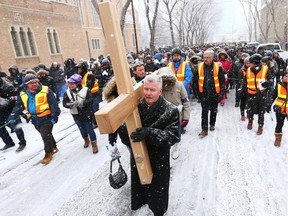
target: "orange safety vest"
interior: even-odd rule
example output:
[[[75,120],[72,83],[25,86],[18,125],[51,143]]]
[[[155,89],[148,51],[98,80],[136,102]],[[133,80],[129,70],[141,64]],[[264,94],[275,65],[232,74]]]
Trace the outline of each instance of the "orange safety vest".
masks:
[[[242,69],[242,74],[245,79],[247,72],[248,71],[243,68]]]
[[[265,79],[263,80],[267,80],[266,77],[267,77],[268,67],[266,65],[262,65],[262,66],[261,70],[255,75],[253,72],[251,72],[250,66],[247,70],[246,79],[247,77],[247,85],[248,93],[251,94],[256,94],[256,91],[259,90],[260,90],[260,85],[259,81]],[[261,92],[264,92],[266,90],[261,90]]]
[[[176,76],[177,80],[181,82],[184,82],[185,78],[185,71],[187,62],[185,61],[181,63],[180,64],[178,69],[176,72],[175,70],[173,62],[170,62],[168,66],[170,67],[168,68],[171,68],[173,72]]]
[[[98,92],[99,88],[98,85],[98,81],[95,77],[95,82],[93,88],[92,86],[92,90],[91,88],[90,90],[92,94]],[[88,72],[83,76],[82,83],[81,82],[82,86],[87,87],[87,78],[89,74],[89,72]]]
[[[279,83],[277,89],[278,93],[278,97],[276,98],[275,105],[278,107],[280,107],[282,115],[283,114],[288,115],[288,110],[287,93],[287,89],[281,85]]]
[[[29,113],[28,106],[28,94],[25,92],[21,92],[20,95],[22,101],[25,109],[28,113],[27,117],[30,118],[31,118],[32,115],[37,115],[37,117],[43,117],[52,113],[49,106],[48,99],[49,88],[46,86],[42,86],[42,89],[35,95],[35,99],[36,113]]]
[[[218,63],[214,62],[213,63],[213,74],[215,87],[216,93],[220,93],[220,85],[218,75],[219,71],[219,67]],[[199,81],[198,79],[199,92],[201,93],[203,92],[204,78],[204,62],[200,62],[202,63],[199,63],[198,68]]]

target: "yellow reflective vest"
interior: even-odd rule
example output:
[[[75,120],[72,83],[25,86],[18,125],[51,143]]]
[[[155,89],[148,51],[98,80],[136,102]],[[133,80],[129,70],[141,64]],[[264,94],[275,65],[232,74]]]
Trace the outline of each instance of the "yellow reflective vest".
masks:
[[[278,97],[276,98],[275,105],[278,107],[280,107],[282,115],[283,114],[288,115],[288,110],[287,93],[287,89],[281,85],[279,83],[277,86],[277,93]]]
[[[199,92],[201,93],[203,92],[204,80],[204,62],[200,62],[198,66],[198,73],[199,77],[198,84]],[[220,93],[220,84],[218,76],[219,71],[219,67],[218,63],[214,62],[213,63],[213,74],[215,87],[216,93]]]

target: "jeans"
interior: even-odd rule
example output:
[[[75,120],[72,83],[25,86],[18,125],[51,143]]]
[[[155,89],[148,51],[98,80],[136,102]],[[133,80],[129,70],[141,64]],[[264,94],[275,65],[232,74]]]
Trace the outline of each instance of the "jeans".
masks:
[[[67,89],[67,85],[65,84],[61,84],[57,85],[57,95],[59,98],[63,98],[64,94],[65,93]]]
[[[93,120],[87,121],[85,121],[81,120],[80,116],[78,115],[73,115],[73,118],[80,131],[82,137],[84,138],[88,136],[89,135],[91,141],[95,141],[96,139],[96,134],[93,128],[92,121]]]
[[[10,146],[16,145],[15,144],[6,128],[7,127],[3,127],[1,128],[0,129],[0,136],[5,144],[5,145]]]

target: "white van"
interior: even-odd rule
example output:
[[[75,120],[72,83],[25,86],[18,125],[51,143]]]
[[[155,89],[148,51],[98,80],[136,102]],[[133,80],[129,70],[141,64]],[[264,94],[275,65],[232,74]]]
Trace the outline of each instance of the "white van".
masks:
[[[262,43],[264,44],[259,44],[257,48],[256,49],[257,52],[260,47],[264,48],[265,51],[269,50],[273,52],[273,51],[277,51],[279,54],[283,59],[284,60],[288,59],[288,52],[281,49],[281,47],[279,43]]]

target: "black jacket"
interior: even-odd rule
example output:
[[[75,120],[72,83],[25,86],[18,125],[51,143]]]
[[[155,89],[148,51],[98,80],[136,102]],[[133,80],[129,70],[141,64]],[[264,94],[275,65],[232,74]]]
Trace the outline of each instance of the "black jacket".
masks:
[[[179,113],[176,107],[167,101],[161,96],[160,97],[157,102],[153,105],[149,107],[142,98],[138,107],[143,128],[144,126],[149,131],[149,135],[145,141],[148,149],[153,175],[152,183],[149,185],[141,185],[138,174],[133,154],[131,153],[130,161],[131,167],[131,194],[132,210],[135,210],[148,203],[150,209],[154,212],[165,213],[168,206],[169,190],[170,168],[170,146],[174,145],[178,141],[179,137],[178,131],[180,125],[179,120]],[[121,125],[118,132],[123,143],[130,146],[127,130],[125,125]]]

